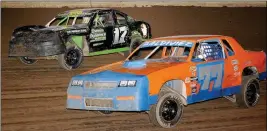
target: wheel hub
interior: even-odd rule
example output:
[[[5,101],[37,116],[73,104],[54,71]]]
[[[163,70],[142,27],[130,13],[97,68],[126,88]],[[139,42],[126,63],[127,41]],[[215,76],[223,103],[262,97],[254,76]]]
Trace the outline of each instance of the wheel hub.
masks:
[[[169,121],[173,120],[176,116],[177,115],[178,107],[177,103],[175,101],[171,100],[166,100],[163,104],[163,106],[161,112],[161,116],[162,116],[164,120]]]
[[[249,105],[252,106],[257,102],[259,95],[258,94],[257,87],[255,83],[250,83],[247,88],[246,95],[246,99]]]
[[[74,50],[72,50],[68,52],[66,56],[66,61],[68,65],[73,65],[77,64],[78,60],[78,56],[79,57],[77,52]]]

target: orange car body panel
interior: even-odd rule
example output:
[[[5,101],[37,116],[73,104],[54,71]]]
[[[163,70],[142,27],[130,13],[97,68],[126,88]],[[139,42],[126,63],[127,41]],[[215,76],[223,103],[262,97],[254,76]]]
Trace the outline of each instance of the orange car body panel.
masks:
[[[244,50],[238,42],[233,38],[228,36],[214,35],[207,35],[205,36],[196,36],[174,37],[165,37],[152,39],[147,41],[156,41],[167,40],[180,41],[184,40],[189,41],[194,43],[199,42],[206,40],[213,39],[223,39],[227,40],[234,51],[235,55],[229,56],[225,52],[226,58],[222,61],[224,61],[224,73],[222,85],[222,89],[236,86],[240,86],[242,78],[242,72],[244,68],[252,66],[257,68],[258,73],[266,73],[266,56],[264,52],[260,51],[259,52],[253,51],[248,51]],[[192,90],[189,83],[185,82],[185,78],[192,76],[193,72],[191,68],[196,66],[197,64],[206,63],[206,61],[196,63],[191,61],[191,60],[195,46],[195,43],[193,47],[192,47],[188,57],[185,62],[175,63],[149,63],[146,68],[138,69],[130,69],[122,67],[123,61],[122,61],[105,66],[101,67],[88,71],[82,74],[98,72],[105,70],[111,70],[116,72],[125,73],[130,73],[138,75],[147,75],[149,82],[149,95],[157,95],[162,87],[167,81],[176,79],[181,80],[185,83],[186,87],[186,95],[189,96],[192,94]],[[233,65],[233,60],[237,61],[238,68],[239,69],[235,70]],[[227,52],[225,47],[223,47],[224,51]],[[139,49],[137,48],[133,53]],[[179,70],[178,74],[173,72],[177,72]],[[212,90],[211,86],[209,90]]]

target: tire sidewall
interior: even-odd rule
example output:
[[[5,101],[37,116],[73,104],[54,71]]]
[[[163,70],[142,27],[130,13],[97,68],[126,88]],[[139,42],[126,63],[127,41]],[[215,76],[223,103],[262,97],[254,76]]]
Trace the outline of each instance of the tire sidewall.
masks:
[[[183,105],[180,99],[176,94],[172,93],[167,93],[163,95],[162,95],[156,105],[156,118],[159,125],[164,128],[168,128],[175,127],[179,122],[182,116],[183,112]],[[161,115],[160,110],[160,108],[163,103],[166,100],[164,99],[169,99],[169,98],[175,101],[176,101],[176,102],[178,106],[178,111],[176,115],[177,118],[173,118],[176,119],[174,124],[170,125],[170,123],[164,121],[162,117],[161,119],[160,113]]]
[[[243,86],[243,90],[244,104],[248,107],[254,107],[259,101],[260,97],[259,88],[259,82],[256,78],[254,79],[255,78],[251,78],[244,82],[245,83],[241,86]],[[247,95],[246,94],[248,87],[249,84],[253,82],[255,82],[255,83],[258,87],[256,87],[258,95],[255,102],[254,101],[253,105],[249,105],[248,101],[247,100]]]
[[[136,48],[142,44],[142,38],[140,37],[136,37],[131,40],[129,53],[132,53]],[[140,44],[135,48],[134,47],[137,42]]]
[[[137,47],[141,45],[143,41],[141,37],[142,36],[135,36],[137,37],[133,37],[131,40],[129,47],[130,48],[129,51],[125,51],[124,54],[125,57],[128,57]],[[134,49],[134,45],[138,42],[141,43],[135,48]]]
[[[30,65],[34,64],[39,60],[29,59],[32,60],[34,61],[29,63],[24,57],[19,57],[19,59],[23,64]]]
[[[114,112],[110,111],[97,111],[97,113],[101,115],[108,116],[112,114]]]

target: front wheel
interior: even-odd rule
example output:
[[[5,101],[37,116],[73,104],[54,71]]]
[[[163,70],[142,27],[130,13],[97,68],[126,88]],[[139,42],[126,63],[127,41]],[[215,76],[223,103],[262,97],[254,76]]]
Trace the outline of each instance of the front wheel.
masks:
[[[70,70],[78,68],[81,64],[83,60],[83,53],[82,51],[79,47],[75,46],[68,46],[64,54],[59,55],[58,58],[59,65],[63,68],[67,70]]]
[[[181,118],[183,113],[183,105],[180,99],[176,94],[171,92],[168,92],[166,93],[160,97],[158,102],[156,105],[152,105],[148,114],[149,114],[150,121],[155,125],[158,126],[165,128],[171,128],[176,126]]]
[[[31,65],[37,62],[39,60],[33,59],[31,59],[27,57],[19,57],[20,61],[25,64],[27,65]]]
[[[104,111],[97,111],[99,114],[104,115],[109,115],[113,113],[112,111],[102,110]]]

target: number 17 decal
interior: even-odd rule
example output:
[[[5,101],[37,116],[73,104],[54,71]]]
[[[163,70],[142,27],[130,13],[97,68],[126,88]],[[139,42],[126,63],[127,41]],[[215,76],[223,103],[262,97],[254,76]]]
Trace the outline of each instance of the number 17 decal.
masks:
[[[125,26],[121,26],[123,27],[115,28],[114,31],[114,37],[113,44],[116,44],[125,43],[125,37],[128,31],[128,28]]]
[[[221,88],[222,84],[223,74],[223,63],[214,64],[212,63],[206,63],[208,64],[199,65],[198,70],[198,79],[200,86],[200,93],[202,89],[203,90],[208,90],[208,89],[212,90],[212,87],[218,89],[216,88]]]

